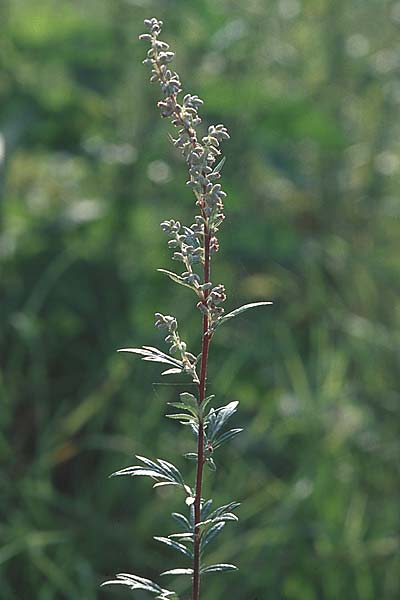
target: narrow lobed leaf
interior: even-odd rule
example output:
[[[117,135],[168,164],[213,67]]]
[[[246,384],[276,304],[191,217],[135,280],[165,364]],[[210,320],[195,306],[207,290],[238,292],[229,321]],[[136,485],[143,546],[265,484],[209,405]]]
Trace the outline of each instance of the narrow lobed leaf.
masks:
[[[170,547],[183,554],[192,559],[193,558],[193,554],[191,550],[187,548],[184,544],[180,543],[165,537],[155,536],[154,539]]]
[[[192,575],[193,573],[193,569],[189,568],[175,568],[177,569],[172,569],[161,573],[161,576],[168,575]]]
[[[238,405],[238,401],[232,401],[228,405],[215,409],[211,409],[205,420],[207,427],[207,435],[209,440],[213,442],[217,434],[227,421],[236,411]]]
[[[195,286],[190,284],[179,275],[173,272],[169,271],[168,270],[159,268],[157,271],[165,274],[173,281],[178,284],[188,288],[192,290],[197,294],[197,291]]]
[[[182,527],[185,531],[192,531],[192,528],[187,517],[186,517],[180,513],[172,512],[172,516]]]
[[[216,437],[213,442],[213,448],[216,449],[222,445],[235,437],[244,430],[241,428],[235,428],[237,429],[232,429]]]
[[[235,565],[231,564],[219,563],[221,564],[216,564],[207,566],[202,568],[200,572],[201,572],[201,574],[213,572],[224,571],[233,571],[238,569]]]
[[[219,319],[215,325],[215,329],[216,328],[233,318],[250,309],[261,306],[271,305],[274,303],[270,301],[264,301],[260,302],[256,302],[247,304],[240,307],[228,313]]]
[[[219,522],[211,527],[208,531],[205,532],[201,539],[200,546],[201,550],[204,550],[207,545],[213,540],[217,537],[217,535],[221,532],[225,525],[225,523],[223,522]]]
[[[107,581],[101,584],[101,586],[112,585],[116,584],[128,586],[131,590],[140,589],[145,590],[157,594],[161,594],[165,597],[169,597],[175,593],[161,587],[156,583],[151,580],[147,579],[137,576],[125,573],[121,573],[116,575],[116,579]]]

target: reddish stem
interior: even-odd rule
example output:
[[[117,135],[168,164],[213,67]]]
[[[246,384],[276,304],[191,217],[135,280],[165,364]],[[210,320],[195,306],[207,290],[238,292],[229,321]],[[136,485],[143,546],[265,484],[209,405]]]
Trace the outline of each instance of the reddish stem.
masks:
[[[201,418],[199,422],[197,456],[197,465],[194,510],[194,516],[195,524],[200,522],[201,518],[201,498],[203,470],[205,460],[204,455],[204,424]],[[208,358],[211,336],[208,331],[209,329],[209,318],[207,314],[203,314],[202,342],[201,364],[200,373],[200,380],[198,386],[198,391],[199,395],[198,402],[200,406],[205,399]],[[192,600],[199,600],[200,596],[200,529],[195,525],[194,538],[193,577]],[[199,202],[202,215],[205,221],[204,230],[204,283],[210,283],[210,245],[211,235],[208,226],[208,220],[204,211],[204,204]],[[173,116],[178,119],[187,132],[189,136],[192,146],[195,147],[197,140],[196,133],[193,128],[187,126],[182,119],[179,110],[175,109],[173,112]],[[156,66],[160,79],[165,83],[165,78],[161,71],[161,67],[156,57]],[[205,304],[210,290],[205,289],[203,303]],[[176,104],[176,93],[173,97]],[[153,46],[157,57],[157,49]],[[205,194],[205,188],[202,193]]]
[[[196,484],[194,508],[194,516],[195,524],[199,523],[201,519],[201,500],[202,482],[204,462],[204,425],[202,419],[199,422],[197,457],[197,463]],[[200,406],[205,399],[208,359],[210,340],[210,336],[208,332],[209,326],[209,318],[206,313],[203,317],[203,325],[202,348],[201,360],[200,381],[198,385],[199,397],[198,401]],[[195,526],[194,537],[193,579],[193,585],[192,600],[199,600],[200,594],[200,530],[198,526]],[[210,235],[207,225],[205,225],[204,236],[204,248],[205,252],[204,273],[204,283],[209,283],[210,279]],[[210,290],[205,290],[204,296],[206,300]]]

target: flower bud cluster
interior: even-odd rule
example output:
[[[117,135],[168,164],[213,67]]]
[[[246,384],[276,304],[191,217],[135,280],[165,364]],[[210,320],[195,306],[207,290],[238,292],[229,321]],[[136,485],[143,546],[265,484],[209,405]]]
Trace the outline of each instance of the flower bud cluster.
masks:
[[[179,222],[173,220],[161,222],[161,227],[171,238],[168,243],[168,247],[172,249],[177,249],[173,255],[173,259],[181,261],[188,267],[195,263],[204,262],[204,251],[202,242],[203,234],[201,230],[185,226],[181,226]]]
[[[180,339],[178,328],[178,324],[175,317],[168,315],[164,315],[160,313],[155,313],[155,326],[160,329],[164,329],[168,332],[165,340],[169,345],[170,343],[169,354],[173,355],[178,353],[180,356],[184,367],[184,371],[191,375],[193,381],[198,382],[198,376],[195,367],[198,359],[191,353],[187,351],[187,344]]]
[[[200,213],[190,227],[183,226],[179,221],[172,220],[161,222],[161,228],[169,236],[168,247],[173,250],[173,259],[181,261],[186,269],[181,275],[171,278],[194,289],[200,300],[197,305],[200,311],[208,317],[209,333],[211,334],[216,324],[222,317],[224,309],[219,305],[226,300],[225,288],[221,285],[213,286],[210,280],[210,257],[220,249],[217,234],[220,225],[224,219],[224,202],[226,195],[219,182],[224,161],[221,157],[220,143],[230,138],[228,132],[223,124],[210,125],[207,130],[207,134],[200,137],[197,132],[201,119],[198,112],[203,102],[197,95],[187,94],[180,99],[182,85],[178,74],[171,69],[169,64],[174,56],[167,44],[159,39],[163,23],[155,18],[144,21],[149,32],[139,37],[150,42],[151,46],[144,63],[151,65],[151,81],[159,81],[164,97],[158,104],[162,117],[169,118],[178,131],[177,136],[171,139],[173,144],[181,151],[187,162],[189,174],[187,185],[192,188]],[[157,320],[158,326],[168,327],[169,335],[167,341],[172,343],[170,351],[179,351],[185,355],[187,347],[176,341],[177,332],[171,330],[172,325],[165,316],[163,321]],[[205,268],[203,281],[194,269],[199,263]]]
[[[160,313],[156,313],[155,315],[156,319],[155,323],[155,327],[162,329],[166,329],[171,333],[175,333],[177,330],[178,326],[176,318],[172,316],[168,315],[163,315]]]
[[[222,189],[220,184],[215,182],[220,178],[220,173],[223,163],[214,168],[217,157],[221,154],[219,147],[220,141],[229,138],[229,134],[223,125],[217,125],[208,127],[208,135],[203,137],[200,143],[193,144],[187,156],[187,161],[189,165],[189,172],[190,178],[187,183],[193,190],[197,199],[197,203],[202,209],[212,231],[216,232],[220,224],[224,218],[224,206],[223,201],[227,194]]]
[[[213,254],[219,251],[219,242],[217,237],[216,236],[212,236],[210,240],[210,253]]]
[[[224,208],[223,201],[226,196],[220,185],[216,182],[220,177],[220,172],[223,162],[215,166],[218,157],[221,153],[219,148],[221,141],[229,139],[229,135],[225,127],[221,124],[209,126],[207,135],[198,140],[196,129],[202,121],[197,111],[203,102],[197,95],[186,94],[180,104],[176,98],[183,88],[178,74],[170,69],[168,66],[175,54],[169,50],[169,45],[158,39],[163,23],[159,20],[154,18],[145,20],[145,26],[150,32],[139,37],[151,42],[151,47],[144,62],[152,66],[151,81],[159,81],[165,98],[158,103],[162,117],[171,118],[172,124],[178,128],[178,134],[176,138],[172,138],[173,144],[181,150],[188,164],[190,178],[187,184],[192,187],[202,214],[207,219],[207,227],[211,234],[215,234],[224,218]]]
[[[199,302],[197,306],[201,312],[209,317],[209,330],[212,331],[219,320],[220,320],[224,313],[224,308],[219,305],[226,300],[226,293],[225,288],[223,284],[219,284],[216,286],[211,288],[205,301],[203,302]]]
[[[193,287],[200,297],[202,297],[201,292],[210,287],[210,284],[201,284],[201,278],[193,269],[193,265],[200,263],[204,264],[204,246],[203,242],[204,236],[204,218],[199,215],[195,217],[195,222],[189,227],[183,225],[178,221],[172,219],[161,222],[161,229],[171,238],[168,242],[168,247],[175,250],[172,259],[181,261],[185,266],[186,270],[179,275],[183,282]],[[212,243],[214,253],[216,245],[214,240]]]

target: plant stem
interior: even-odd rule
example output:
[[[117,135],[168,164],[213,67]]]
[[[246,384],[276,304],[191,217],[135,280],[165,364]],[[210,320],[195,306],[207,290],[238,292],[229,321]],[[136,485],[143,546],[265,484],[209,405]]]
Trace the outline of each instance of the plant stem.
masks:
[[[199,600],[200,596],[200,528],[195,525],[201,521],[201,497],[203,473],[204,461],[204,424],[200,419],[198,432],[197,465],[194,510],[195,529],[194,534],[193,579],[192,600]],[[198,384],[198,402],[200,406],[205,398],[208,360],[209,348],[212,334],[209,333],[209,315],[204,313],[203,317],[200,380]],[[207,218],[204,209],[205,202],[199,197],[199,202],[200,210],[205,222],[204,229],[204,283],[210,283],[210,245],[211,235]],[[179,111],[176,107],[172,114],[181,124],[188,134],[192,145],[195,149],[197,141],[196,131],[186,124],[182,119]],[[159,62],[156,57],[155,66],[161,81],[166,81]],[[210,290],[205,289],[203,302],[205,305]],[[157,57],[157,49],[153,44],[153,49]],[[176,104],[176,94],[171,96]],[[203,189],[203,195],[207,191]]]
[[[195,525],[200,522],[201,518],[201,500],[202,482],[204,462],[204,425],[202,419],[199,423],[198,439],[197,458],[196,489],[195,491],[194,514],[195,526],[194,539],[193,578],[193,583],[192,600],[199,600],[200,596],[200,532],[199,527]],[[203,314],[203,321],[202,349],[201,362],[200,381],[198,386],[199,396],[199,406],[204,401],[206,390],[206,385],[208,358],[210,341],[209,326],[209,319],[208,314]],[[210,234],[207,225],[205,225],[204,236],[204,283],[210,282]],[[207,298],[209,291],[205,290],[205,301]]]

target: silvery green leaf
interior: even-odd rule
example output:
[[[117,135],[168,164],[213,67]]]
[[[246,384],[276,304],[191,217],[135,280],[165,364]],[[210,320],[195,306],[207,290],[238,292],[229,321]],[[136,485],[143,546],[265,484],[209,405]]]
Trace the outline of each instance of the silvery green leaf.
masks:
[[[156,583],[148,579],[125,573],[121,573],[116,575],[116,579],[107,581],[101,584],[102,586],[109,585],[117,584],[124,585],[128,587],[133,590],[138,589],[144,590],[161,595],[160,597],[169,598],[175,596],[175,593],[168,590],[162,588]]]
[[[192,496],[194,494],[193,490],[189,486],[185,484],[183,487],[186,492],[188,496]]]
[[[173,358],[164,352],[163,352],[157,348],[153,348],[153,346],[143,346],[144,349],[147,350],[153,354],[155,358],[150,359],[155,360],[161,362],[168,362],[173,365],[176,365],[177,367],[182,365],[182,361],[177,359],[178,358]],[[165,360],[160,360],[161,358]]]
[[[250,309],[255,307],[269,305],[274,304],[270,301],[263,301],[261,302],[249,303],[238,308],[225,315],[218,320],[213,328],[216,328],[227,321]]]
[[[190,427],[192,431],[192,432],[196,438],[198,438],[199,424],[197,423],[192,423],[191,422]]]
[[[240,506],[240,503],[236,502],[231,502],[229,503],[221,506],[214,510],[208,517],[212,520],[219,518],[218,519],[224,515],[234,510]]]
[[[185,490],[186,487],[182,476],[178,469],[166,461],[160,459],[156,462],[138,455],[136,457],[139,461],[143,462],[145,466],[137,465],[125,468],[114,473],[110,476],[148,476],[153,479],[155,479],[159,482],[170,482],[168,483],[182,486]]]
[[[194,408],[192,409],[196,410],[198,406],[198,402],[196,397],[192,394],[187,392],[184,392],[180,394],[181,401],[189,407]]]
[[[174,512],[173,514],[172,512],[172,516],[186,531],[190,531],[193,529],[192,528],[188,520],[185,516],[180,513],[178,513]]]
[[[172,477],[174,477],[176,481],[184,485],[184,481],[182,476],[179,470],[171,463],[165,460],[161,459],[157,459],[159,463],[163,468],[166,471],[170,473]]]
[[[209,440],[213,442],[218,432],[223,426],[226,422],[236,411],[238,405],[238,401],[232,401],[228,405],[215,409],[212,408],[206,418],[205,422],[207,425],[207,435]]]
[[[169,369],[168,369],[162,372],[161,375],[182,374],[182,370],[183,369],[174,367]]]
[[[167,402],[168,405],[173,407],[178,408],[189,411],[188,407],[184,403],[177,401],[179,402]],[[191,411],[190,411],[191,413],[193,412]]]
[[[163,482],[159,482],[154,484],[153,487],[154,488],[171,485],[174,485],[176,486],[181,485],[175,482],[170,481],[167,481]]]
[[[175,368],[179,368],[181,372],[183,369],[183,363],[179,360],[168,355],[156,348],[149,346],[144,346],[141,348],[123,348],[118,350],[118,352],[127,352],[137,354],[143,356],[142,360],[163,363],[171,365]]]
[[[233,513],[224,513],[221,517],[217,517],[214,519],[213,520],[214,522],[223,521],[235,521],[235,522],[239,521],[239,518]]]
[[[201,520],[205,520],[209,515],[211,511],[213,501],[214,500],[210,499],[208,500],[202,504],[201,509]]]
[[[195,422],[197,422],[200,415],[202,415],[202,409],[198,404],[196,398],[190,394],[185,393],[180,395],[183,401],[181,402],[168,402],[167,404],[176,408],[182,409],[186,411],[195,418]]]
[[[200,529],[200,531],[204,530],[209,524],[213,522],[211,519],[205,519],[207,520],[198,522],[196,526]]]
[[[196,290],[194,286],[189,284],[179,275],[173,272],[163,269],[160,268],[156,270],[167,275],[173,281],[196,292]]]
[[[193,558],[193,554],[191,550],[185,546],[185,545],[175,541],[168,538],[156,536],[155,535],[154,539],[168,546],[185,555],[190,558]]]
[[[197,453],[191,452],[184,454],[184,457],[189,460],[197,461],[198,458]]]
[[[176,539],[185,541],[194,542],[194,537],[193,533],[185,532],[186,533],[182,533],[170,534],[168,537],[171,539]]]
[[[213,444],[213,448],[216,449],[219,447],[223,444],[230,440],[243,431],[243,429],[239,428],[235,428],[237,429],[232,429],[218,436],[214,439]]]
[[[200,571],[201,574],[212,572],[225,571],[230,571],[237,570],[236,566],[231,564],[219,563],[221,564],[208,565],[210,566],[203,567]]]
[[[181,424],[183,424],[187,425],[192,423],[194,418],[194,417],[188,414],[184,413],[177,413],[175,414],[167,414],[166,417],[174,420],[178,420]]]
[[[153,470],[136,467],[128,467],[126,468],[113,473],[110,477],[117,476],[144,476],[155,477],[155,473]]]
[[[209,456],[206,460],[206,463],[210,470],[215,472],[217,468],[214,459],[210,457]]]
[[[193,569],[189,568],[175,568],[177,569],[172,569],[161,573],[161,576],[168,575],[192,575],[193,573]]]
[[[199,290],[204,291],[212,288],[213,285],[212,282],[209,282],[202,284],[199,286]]]
[[[226,157],[223,157],[216,167],[214,167],[213,171],[219,173],[221,170],[226,160]]]
[[[225,526],[225,522],[219,522],[214,525],[203,535],[201,539],[200,546],[202,550],[219,534],[224,527]]]
[[[206,397],[201,405],[203,412],[203,414],[205,410],[208,405],[215,397],[215,395],[211,395],[207,397]]]

